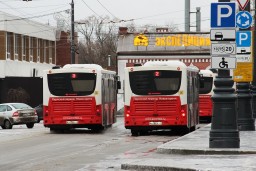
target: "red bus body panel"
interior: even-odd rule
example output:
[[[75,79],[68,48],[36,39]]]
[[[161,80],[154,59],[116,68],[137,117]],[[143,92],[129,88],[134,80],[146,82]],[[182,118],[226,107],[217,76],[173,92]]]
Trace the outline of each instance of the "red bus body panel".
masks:
[[[211,95],[199,95],[199,116],[202,117],[211,117],[212,115],[212,110],[213,106],[212,102]]]
[[[132,97],[130,102],[130,106],[125,106],[125,112],[124,110],[125,120],[125,127],[128,128],[135,126],[143,126],[147,127],[152,126],[166,127],[171,126],[183,126],[187,125],[187,122],[186,109],[184,109],[185,113],[186,114],[182,116],[181,111],[182,111],[182,107],[180,101],[180,97],[178,96],[167,97],[165,96],[141,96],[137,97]],[[162,123],[159,125],[154,125],[154,123]]]
[[[96,106],[95,98],[93,97],[50,97],[49,100],[48,106],[44,106],[44,124],[47,128],[53,125],[66,125],[74,123],[74,120],[76,125],[81,125],[102,124],[101,107],[102,106]]]

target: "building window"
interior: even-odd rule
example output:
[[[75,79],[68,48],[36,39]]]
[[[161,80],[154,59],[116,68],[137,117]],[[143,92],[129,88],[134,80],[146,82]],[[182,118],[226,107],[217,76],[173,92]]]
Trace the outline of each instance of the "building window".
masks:
[[[32,63],[33,61],[33,51],[34,53],[33,48],[34,50],[33,41],[33,37],[30,37],[29,42],[30,45],[29,46],[30,52],[29,50],[30,54],[29,52],[30,60]]]
[[[43,58],[43,62],[46,63],[47,47],[47,41],[46,40],[42,41],[44,42],[43,48],[44,46]]]
[[[25,61],[26,61],[26,36],[22,36],[22,60]]]
[[[14,39],[14,43],[15,47],[14,48],[14,52],[15,60],[19,60],[18,55],[19,57],[19,35],[17,34],[15,34]]]
[[[7,50],[6,55],[7,53],[7,57],[5,58],[10,59],[11,59],[11,33],[9,32],[7,32],[6,37],[7,35],[7,39],[5,40],[7,40],[6,44],[7,48],[6,47]]]
[[[37,39],[37,62],[40,62],[40,48],[41,46],[40,41],[41,43],[40,39]]]
[[[53,42],[49,41],[49,47],[48,45],[49,49],[49,62],[51,65],[52,61],[52,50],[53,48],[52,43]]]

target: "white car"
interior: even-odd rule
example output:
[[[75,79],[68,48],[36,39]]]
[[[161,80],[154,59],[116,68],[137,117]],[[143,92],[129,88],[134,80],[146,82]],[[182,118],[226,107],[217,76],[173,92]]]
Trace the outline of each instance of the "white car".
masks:
[[[37,122],[38,118],[36,111],[30,106],[26,104],[22,103],[2,103],[4,104],[0,104],[0,126],[4,129],[12,129],[13,125],[15,125],[26,124],[27,128],[33,128],[35,123]]]

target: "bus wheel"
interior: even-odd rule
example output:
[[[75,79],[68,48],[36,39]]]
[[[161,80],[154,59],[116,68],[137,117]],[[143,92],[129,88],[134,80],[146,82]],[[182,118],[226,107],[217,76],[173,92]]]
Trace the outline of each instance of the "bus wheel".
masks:
[[[51,128],[50,129],[50,133],[57,133],[61,132],[61,129]]]
[[[191,132],[195,131],[196,127],[194,126],[190,128],[190,132]]]
[[[30,129],[34,127],[34,123],[28,123],[26,124],[27,128],[29,128]]]
[[[140,134],[141,133],[137,130],[135,130],[131,129],[131,132],[132,136],[139,136]]]
[[[96,126],[92,128],[92,131],[97,133],[102,131],[106,128],[104,126],[100,125],[101,126]]]

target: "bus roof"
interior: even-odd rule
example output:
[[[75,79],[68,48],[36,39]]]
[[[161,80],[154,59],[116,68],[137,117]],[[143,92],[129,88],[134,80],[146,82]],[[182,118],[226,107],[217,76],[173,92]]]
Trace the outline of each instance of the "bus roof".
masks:
[[[178,66],[183,67],[187,67],[183,62],[176,60],[172,60],[168,61],[150,61],[146,62],[143,66],[147,66],[145,67],[152,66],[173,66],[177,67]]]
[[[96,64],[65,64],[67,65],[63,66],[64,69],[69,68],[83,68],[88,69],[88,68],[92,69],[103,70],[103,69],[100,65]]]
[[[210,70],[200,70],[200,72],[199,73],[204,75],[202,76],[207,76],[210,77],[208,76],[213,77],[214,75],[214,73]]]

